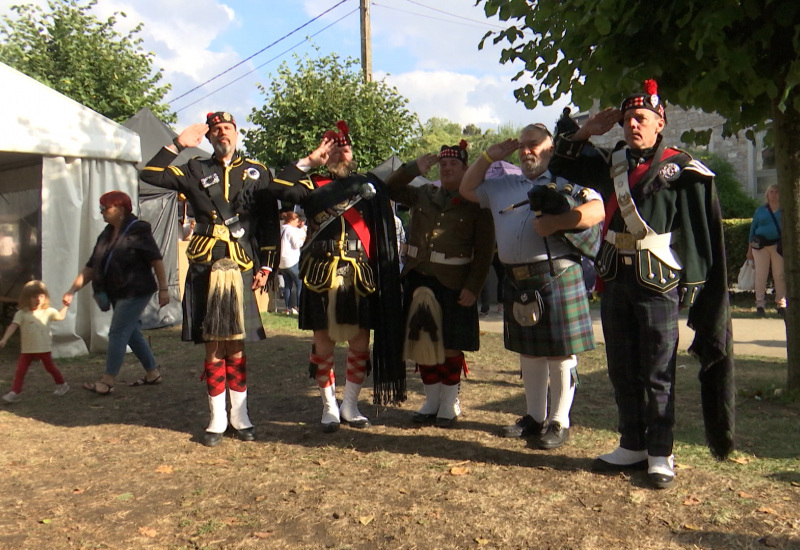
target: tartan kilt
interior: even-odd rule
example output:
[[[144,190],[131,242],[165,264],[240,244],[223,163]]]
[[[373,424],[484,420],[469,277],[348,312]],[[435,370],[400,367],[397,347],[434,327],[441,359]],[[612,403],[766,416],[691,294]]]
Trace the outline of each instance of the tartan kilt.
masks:
[[[581,265],[576,263],[554,278],[547,272],[516,282],[508,275],[504,280],[504,341],[506,349],[525,355],[541,357],[565,356],[593,349],[595,345],[586,288]],[[513,298],[516,292],[522,290],[539,290],[545,305],[541,320],[535,325],[531,327],[520,326],[513,317]]]
[[[191,263],[190,261],[186,277],[182,307],[183,313],[182,340],[199,344],[205,342],[203,335],[203,324],[206,314],[211,268],[211,264]],[[244,342],[252,342],[262,340],[266,338],[254,293],[251,289],[253,282],[253,271],[249,270],[241,273],[243,281],[243,287],[245,334]],[[218,259],[215,253],[214,260]]]
[[[431,289],[442,310],[443,331],[443,342],[445,349],[465,351],[478,351],[480,330],[479,323],[477,302],[469,307],[459,306],[458,301],[461,290],[454,290],[445,286],[434,276],[425,276],[411,269],[404,278],[403,282],[404,290],[404,319],[408,319],[410,305],[416,288],[425,286]]]

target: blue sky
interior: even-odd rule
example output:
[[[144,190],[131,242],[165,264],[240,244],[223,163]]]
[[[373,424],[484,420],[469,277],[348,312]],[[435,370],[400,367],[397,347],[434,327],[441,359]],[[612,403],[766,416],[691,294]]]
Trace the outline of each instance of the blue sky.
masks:
[[[335,52],[344,57],[360,58],[360,37],[359,0],[316,0],[101,0],[94,10],[103,18],[117,11],[126,12],[125,27],[144,22],[143,47],[156,54],[155,64],[164,69],[165,80],[173,85],[167,99],[179,114],[178,129],[201,119],[207,111],[224,109],[233,112],[242,126],[247,114],[264,100],[255,83],[267,84],[283,60],[294,66],[292,54],[315,56]],[[375,79],[384,79],[410,101],[410,109],[417,113],[421,123],[434,116],[486,128],[508,123],[544,122],[551,128],[565,103],[529,111],[514,100],[513,91],[521,83],[510,81],[518,68],[499,64],[500,47],[489,44],[480,52],[477,45],[485,32],[498,29],[499,21],[486,19],[481,6],[474,6],[474,0],[374,0],[371,4],[373,71]],[[238,63],[329,9],[329,13],[222,77],[183,98],[178,96]],[[0,0],[0,13],[8,13],[8,6],[25,0]],[[239,77],[236,83],[210,96],[210,92]],[[273,61],[268,61],[301,42],[303,43]],[[319,32],[310,41],[305,37]],[[44,5],[45,0],[30,0]],[[245,76],[263,63],[263,67]]]

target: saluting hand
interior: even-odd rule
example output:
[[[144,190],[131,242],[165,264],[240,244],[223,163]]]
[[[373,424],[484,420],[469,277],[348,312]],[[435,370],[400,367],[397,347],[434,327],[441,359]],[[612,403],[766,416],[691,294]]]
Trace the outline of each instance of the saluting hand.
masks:
[[[324,137],[318,148],[308,155],[305,160],[308,165],[312,168],[316,168],[325,165],[334,146],[334,140]]]
[[[486,149],[486,153],[495,161],[504,159],[514,152],[519,149],[519,141],[515,138],[510,138],[492,145]]]
[[[590,116],[584,125],[574,134],[573,138],[577,141],[582,141],[588,139],[594,135],[603,135],[609,131],[622,120],[622,112],[617,108],[609,107]]]
[[[196,147],[200,145],[203,139],[210,129],[205,123],[197,123],[189,126],[183,130],[177,139],[180,144],[185,147]]]
[[[439,162],[439,157],[435,154],[428,153],[422,155],[416,159],[415,163],[416,162],[419,172],[423,175],[427,174],[432,167]]]

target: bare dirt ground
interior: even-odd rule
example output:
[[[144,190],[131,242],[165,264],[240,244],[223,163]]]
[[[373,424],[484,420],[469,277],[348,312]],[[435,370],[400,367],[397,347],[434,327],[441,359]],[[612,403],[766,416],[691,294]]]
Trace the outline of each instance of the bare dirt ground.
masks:
[[[411,426],[408,418],[422,403],[419,377],[409,370],[409,401],[397,407],[373,407],[369,388],[362,393],[361,410],[373,419],[374,428],[359,431],[345,427],[333,435],[319,431],[320,400],[307,370],[310,335],[292,329],[289,322],[276,316],[270,341],[248,346],[250,407],[259,440],[249,444],[228,436],[218,448],[207,448],[198,443],[208,416],[204,384],[198,380],[202,369],[202,348],[179,342],[178,329],[149,331],[166,383],[150,387],[124,387],[143,373],[129,355],[113,396],[99,397],[79,388],[82,381],[94,381],[102,371],[103,356],[58,361],[74,390],[62,397],[52,396],[52,380],[35,364],[28,376],[22,402],[0,407],[0,462],[4,474],[0,492],[0,549],[246,549],[250,548],[333,549],[713,549],[800,548],[800,407],[796,401],[772,397],[771,390],[785,378],[785,361],[740,360],[739,451],[725,463],[715,462],[704,448],[696,379],[697,365],[689,357],[680,357],[676,459],[677,487],[659,492],[649,489],[642,474],[605,477],[588,472],[593,457],[616,446],[615,408],[601,348],[581,358],[581,380],[572,414],[572,438],[565,448],[549,452],[530,448],[525,441],[497,437],[498,427],[513,422],[525,407],[514,355],[503,350],[501,335],[483,334],[481,352],[467,355],[472,375],[462,384],[462,417],[455,430]],[[10,383],[18,347],[13,343],[0,353],[0,380],[4,392]],[[341,381],[344,349],[339,349],[337,369]]]

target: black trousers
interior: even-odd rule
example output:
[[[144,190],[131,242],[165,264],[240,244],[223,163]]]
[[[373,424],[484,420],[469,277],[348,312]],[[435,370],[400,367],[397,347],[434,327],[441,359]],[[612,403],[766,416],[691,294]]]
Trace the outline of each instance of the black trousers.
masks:
[[[672,454],[674,417],[674,386],[678,340],[679,295],[677,287],[663,294],[643,287],[636,280],[634,267],[620,264],[616,279],[606,282],[601,301],[601,315],[606,348],[609,377],[614,388],[619,417],[620,447],[631,450],[647,450],[651,456],[668,456]]]

